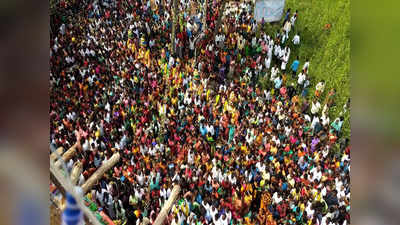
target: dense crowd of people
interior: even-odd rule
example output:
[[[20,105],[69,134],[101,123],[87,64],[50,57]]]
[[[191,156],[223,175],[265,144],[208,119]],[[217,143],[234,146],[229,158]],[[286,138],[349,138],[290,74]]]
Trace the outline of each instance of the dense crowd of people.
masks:
[[[82,0],[62,3],[63,8],[51,16],[50,63],[50,147],[52,151],[61,146],[67,149],[77,143],[78,154],[65,164],[70,171],[75,161],[80,161],[84,167],[78,183],[83,184],[113,153],[120,152],[121,160],[105,174],[87,196],[116,223],[140,224],[146,216],[152,224],[169,196],[174,184],[180,184],[181,192],[168,215],[167,224],[328,224],[348,224],[350,220],[350,154],[349,139],[342,132],[343,116],[331,120],[328,113],[335,102],[335,90],[325,90],[325,81],[319,81],[312,87],[309,72],[311,66],[308,59],[300,59],[291,53],[291,48],[301,45],[300,34],[296,28],[301,12],[285,10],[280,31],[260,29],[265,23],[253,20],[253,2],[249,1],[227,6],[237,8],[219,20],[221,1],[208,1],[207,15],[203,15],[203,1],[195,2],[184,0],[178,1],[178,10],[175,45],[171,43],[173,17],[171,0],[142,1],[136,0]],[[261,89],[259,78],[268,78],[268,88]],[[342,111],[349,110],[346,103]],[[289,78],[298,82],[288,83]],[[288,59],[295,59],[290,65]]]

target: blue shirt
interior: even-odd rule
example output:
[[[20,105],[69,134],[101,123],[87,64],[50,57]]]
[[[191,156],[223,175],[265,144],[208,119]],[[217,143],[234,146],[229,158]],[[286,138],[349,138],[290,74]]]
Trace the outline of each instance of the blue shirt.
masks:
[[[338,132],[340,131],[343,123],[343,121],[338,120],[340,121],[335,120],[335,121],[331,123],[331,126]]]
[[[280,88],[282,83],[282,79],[277,78],[279,79],[274,80],[276,90],[277,89],[279,89]]]
[[[282,190],[285,191],[286,191],[288,186],[286,182],[282,184]]]
[[[301,170],[305,170],[307,168],[308,164],[306,161],[304,164],[300,164],[300,166]]]
[[[300,61],[296,60],[292,63],[291,67],[292,71],[295,71],[296,72],[299,66],[299,62]]]
[[[207,132],[207,130],[201,123],[200,128],[200,132],[202,136],[205,136]]]
[[[196,198],[196,200],[200,205],[202,202],[202,197],[199,193]]]
[[[229,136],[232,137],[233,137],[235,131],[235,127],[232,125],[228,125],[229,129]]]
[[[288,11],[285,16],[285,19],[283,20],[287,20],[290,14]]]

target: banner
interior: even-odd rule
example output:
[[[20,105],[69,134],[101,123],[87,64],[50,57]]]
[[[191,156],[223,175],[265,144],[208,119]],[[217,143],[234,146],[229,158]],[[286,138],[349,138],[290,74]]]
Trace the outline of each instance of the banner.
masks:
[[[261,22],[264,17],[264,22],[272,22],[279,21],[281,18],[283,13],[285,2],[285,0],[256,0],[254,12],[255,14],[255,18],[257,22]]]

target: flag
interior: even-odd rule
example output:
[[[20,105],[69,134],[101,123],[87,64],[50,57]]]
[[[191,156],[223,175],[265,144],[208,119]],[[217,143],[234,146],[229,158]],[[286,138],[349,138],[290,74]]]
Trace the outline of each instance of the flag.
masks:
[[[82,225],[84,224],[83,217],[83,213],[80,209],[75,199],[70,193],[66,193],[66,207],[63,212],[62,215],[62,225]]]

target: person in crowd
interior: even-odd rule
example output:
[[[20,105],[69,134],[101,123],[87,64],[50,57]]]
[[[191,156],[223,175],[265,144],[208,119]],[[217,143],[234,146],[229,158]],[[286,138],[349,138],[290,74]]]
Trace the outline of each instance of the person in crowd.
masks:
[[[297,46],[298,45],[300,45],[300,33],[299,32],[295,34],[292,40],[293,44]]]
[[[322,80],[320,82],[316,84],[315,91],[315,95],[316,97],[320,97],[320,95],[324,92],[325,86],[325,82],[326,81]]]
[[[296,74],[300,63],[299,60],[299,59],[297,56],[296,58],[293,62],[291,66],[291,70],[292,70],[293,77],[295,77]]]

